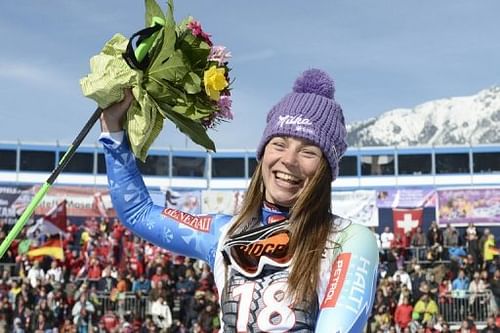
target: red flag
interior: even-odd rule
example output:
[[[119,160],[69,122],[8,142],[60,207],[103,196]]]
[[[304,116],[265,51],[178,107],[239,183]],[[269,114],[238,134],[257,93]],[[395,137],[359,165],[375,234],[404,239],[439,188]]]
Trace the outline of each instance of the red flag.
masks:
[[[67,201],[63,199],[57,206],[52,208],[47,213],[43,218],[43,224],[52,224],[56,228],[60,230],[58,232],[62,233],[66,232],[67,224],[67,206],[66,208]],[[51,226],[47,226],[50,228]]]
[[[49,235],[60,234],[65,234],[67,225],[67,215],[66,200],[63,200],[55,206],[50,209],[43,217],[39,218],[35,224],[28,228],[27,233],[28,238],[32,238],[37,230],[41,233]]]
[[[423,208],[409,209],[401,209],[393,208],[393,229],[395,235],[399,233],[403,237],[409,230],[412,234],[417,227],[422,226],[423,220]]]

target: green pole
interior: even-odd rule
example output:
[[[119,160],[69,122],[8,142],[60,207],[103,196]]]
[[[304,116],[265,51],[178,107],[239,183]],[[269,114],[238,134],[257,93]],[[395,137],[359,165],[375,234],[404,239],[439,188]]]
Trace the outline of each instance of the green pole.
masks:
[[[102,112],[102,108],[97,108],[75,139],[68,150],[63,156],[56,167],[48,178],[35,195],[21,216],[16,222],[6,237],[0,245],[0,258],[4,257],[3,256],[10,246],[14,239],[16,239],[28,220],[31,216],[60,173],[67,165],[85,137],[86,137],[90,130],[99,118]]]

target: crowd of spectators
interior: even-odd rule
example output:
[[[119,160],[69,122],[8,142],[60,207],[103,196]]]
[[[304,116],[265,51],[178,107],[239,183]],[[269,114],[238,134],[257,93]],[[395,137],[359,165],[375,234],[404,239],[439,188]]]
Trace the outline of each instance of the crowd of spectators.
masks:
[[[218,300],[213,274],[205,263],[173,254],[132,235],[117,219],[90,219],[79,225],[70,223],[63,238],[64,260],[58,260],[48,256],[32,258],[18,251],[20,242],[16,240],[1,260],[0,267],[0,332],[34,332],[38,333],[61,332],[131,332],[208,333],[217,332],[220,326]],[[0,242],[4,240],[9,227],[0,219]],[[47,240],[45,235],[34,236],[32,247],[42,244]],[[18,239],[23,239],[23,234]]]
[[[485,332],[500,332],[500,317],[497,312],[500,299],[500,268],[494,236],[487,227],[479,231],[472,223],[461,231],[449,224],[445,229],[440,229],[435,221],[431,225],[425,233],[421,226],[401,234],[395,234],[388,226],[379,234],[374,231],[379,247],[381,260],[377,290],[371,317],[367,329],[368,333],[403,332],[458,332],[462,333]]]
[[[207,333],[218,332],[220,326],[218,298],[212,273],[205,263],[170,253],[134,236],[115,219],[89,219],[79,225],[70,223],[62,240],[65,253],[63,261],[49,257],[31,258],[18,252],[19,241],[15,241],[2,260],[0,276],[0,332],[171,332],[186,332]],[[367,326],[367,333],[404,332],[498,332],[500,320],[497,309],[500,298],[500,273],[493,235],[487,228],[479,231],[472,224],[461,232],[450,225],[442,231],[434,222],[426,233],[420,228],[402,235],[394,234],[387,226],[380,235],[374,231],[379,247],[381,260],[378,285],[371,317]],[[486,328],[477,329],[477,318],[486,316],[477,310],[489,309]],[[0,220],[0,242],[5,238],[9,227]],[[41,244],[46,240],[44,235],[35,235],[33,242]],[[458,322],[461,327],[452,331],[450,321]]]

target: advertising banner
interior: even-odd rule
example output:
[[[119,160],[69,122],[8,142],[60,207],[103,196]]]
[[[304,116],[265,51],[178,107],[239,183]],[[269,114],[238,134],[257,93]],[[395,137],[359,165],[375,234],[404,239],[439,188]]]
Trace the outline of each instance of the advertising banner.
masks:
[[[359,190],[357,191],[341,191],[332,193],[332,212],[336,215],[350,219],[355,223],[367,226],[378,226],[378,208],[376,204],[377,194],[375,190]]]
[[[67,203],[66,205],[68,218],[75,217],[95,218],[102,217],[115,217],[116,214],[113,208],[110,196],[109,191],[106,187],[90,187],[68,186],[53,186],[48,192],[42,200],[40,204],[35,211],[35,215],[39,216],[47,214],[51,208],[57,205],[65,199]],[[38,191],[38,186],[36,186],[34,190]]]
[[[245,191],[241,190],[234,190],[216,191],[213,190],[209,191],[202,191],[202,214],[221,214],[236,215],[239,211],[244,197]]]
[[[437,217],[438,221],[441,225],[452,224],[460,226],[466,225],[472,223],[479,225],[483,225],[500,226],[500,188],[482,188],[478,189],[441,189],[437,191],[438,204],[437,209]]]
[[[14,223],[17,219],[23,212],[27,205],[29,204],[33,197],[34,193],[32,186],[0,186],[0,219],[4,219],[8,224]]]
[[[434,189],[430,188],[407,188],[399,189],[393,188],[395,189],[386,189],[377,191],[377,206],[380,208],[394,208],[398,207],[405,208],[428,207],[434,207],[436,204],[436,194]]]
[[[176,209],[194,215],[202,213],[201,208],[201,191],[189,191],[175,190],[168,188],[155,191],[150,191],[150,194],[155,205],[161,206],[163,207]]]

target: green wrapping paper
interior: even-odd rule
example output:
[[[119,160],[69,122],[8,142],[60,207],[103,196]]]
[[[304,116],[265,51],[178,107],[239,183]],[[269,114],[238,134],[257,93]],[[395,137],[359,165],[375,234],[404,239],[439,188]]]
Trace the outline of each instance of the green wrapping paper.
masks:
[[[215,151],[215,145],[206,132],[208,128],[212,128],[222,121],[232,119],[230,93],[229,69],[227,65],[230,53],[220,46],[213,46],[209,35],[204,32],[198,22],[189,17],[176,26],[173,16],[173,0],[168,0],[168,10],[165,16],[155,0],[146,0],[146,26],[158,28],[137,45],[132,56],[139,62],[146,62],[143,68],[135,67],[125,60],[124,55],[129,54],[131,41],[120,34],[115,34],[104,46],[100,53],[90,59],[90,73],[80,81],[83,94],[92,99],[103,109],[121,100],[124,88],[131,88],[135,99],[127,112],[124,128],[127,133],[132,151],[138,159],[145,161],[149,149],[162,130],[165,118],[175,123],[178,129],[198,144],[209,150]]]

